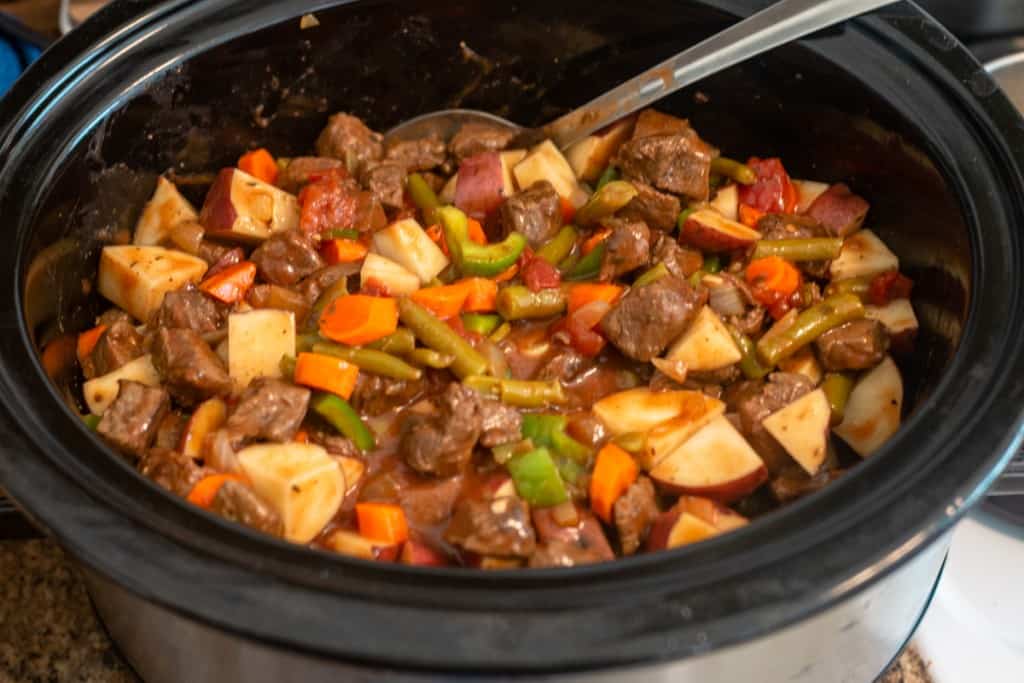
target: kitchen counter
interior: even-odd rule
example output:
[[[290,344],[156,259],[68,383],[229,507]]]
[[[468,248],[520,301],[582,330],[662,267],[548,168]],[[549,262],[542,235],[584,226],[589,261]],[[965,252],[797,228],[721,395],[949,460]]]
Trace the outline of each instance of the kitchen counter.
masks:
[[[139,679],[124,662],[94,615],[88,596],[75,568],[52,542],[44,540],[0,541],[0,683],[84,682],[97,683],[137,683]],[[878,683],[929,683],[926,667],[911,647]]]

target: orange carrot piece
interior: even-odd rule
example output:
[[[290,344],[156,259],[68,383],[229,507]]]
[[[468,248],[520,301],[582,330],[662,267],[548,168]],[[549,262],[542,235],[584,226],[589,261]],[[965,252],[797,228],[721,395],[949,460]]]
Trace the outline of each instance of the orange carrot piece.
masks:
[[[108,325],[99,325],[78,335],[76,349],[79,362],[84,363],[85,359],[91,354],[102,335],[107,329]]]
[[[739,212],[740,222],[749,227],[754,228],[765,213],[754,207],[744,204],[739,204]]]
[[[54,380],[72,369],[76,356],[76,338],[68,333],[49,342],[44,348],[41,355],[41,362],[48,376]]]
[[[339,358],[327,355],[303,352],[297,356],[294,374],[294,383],[336,394],[348,400],[354,390],[359,371],[357,366],[351,364]]]
[[[623,293],[623,287],[614,284],[592,283],[580,283],[572,286],[569,293],[568,304],[568,313],[571,314],[583,306],[595,301],[603,301],[613,305]]]
[[[435,224],[428,227],[425,231],[427,235],[441,250],[445,256],[449,256],[449,252],[442,228],[439,224]]]
[[[368,252],[368,247],[364,244],[358,241],[347,239],[334,239],[326,242],[321,251],[324,258],[329,265],[334,265],[344,263],[353,263],[363,260],[366,256]]]
[[[610,443],[603,447],[598,454],[591,479],[589,491],[591,506],[597,516],[607,523],[611,522],[613,505],[638,478],[638,467],[632,456],[619,446]]]
[[[383,503],[357,503],[356,512],[360,534],[369,539],[395,545],[405,542],[408,538],[408,526],[404,511],[399,505]]]
[[[260,148],[249,152],[240,157],[238,164],[239,169],[267,183],[272,184],[276,182],[280,170],[276,161],[269,151],[264,148]]]
[[[257,267],[252,261],[243,261],[219,272],[203,281],[199,286],[200,290],[221,301],[228,304],[234,304],[244,299],[248,291],[256,281]]]
[[[475,277],[462,280],[467,290],[467,295],[462,312],[473,313],[484,313],[496,311],[496,300],[498,288],[497,281],[485,278]]]
[[[800,287],[801,279],[799,270],[789,262],[777,256],[770,256],[750,261],[746,269],[745,278],[748,283],[756,288],[769,290],[783,296],[790,296]]]
[[[454,317],[461,313],[470,291],[461,281],[453,284],[419,289],[411,295],[411,299],[429,310],[441,320],[446,320]]]
[[[518,263],[514,263],[508,268],[492,278],[495,283],[502,283],[513,279],[518,274],[519,268]]]
[[[390,298],[356,294],[341,297],[332,303],[322,315],[319,321],[320,332],[324,337],[343,344],[358,345],[369,343],[393,333],[398,327],[398,312],[396,299]]]
[[[562,197],[564,198],[560,198],[560,208],[564,223],[567,224],[571,223],[577,211],[576,207],[569,199]]]
[[[200,507],[208,509],[212,504],[221,487],[228,481],[242,481],[243,479],[239,475],[230,473],[217,474],[209,475],[198,481],[193,487],[188,495],[187,500],[192,503]]]
[[[487,245],[488,243],[486,235],[480,222],[469,217],[467,224],[468,237],[472,241],[481,245]]]
[[[299,429],[296,433],[293,438],[293,442],[303,444],[309,443],[309,434],[303,429]]]
[[[581,251],[582,255],[586,255],[609,237],[611,233],[611,229],[600,229],[584,241],[581,247]]]

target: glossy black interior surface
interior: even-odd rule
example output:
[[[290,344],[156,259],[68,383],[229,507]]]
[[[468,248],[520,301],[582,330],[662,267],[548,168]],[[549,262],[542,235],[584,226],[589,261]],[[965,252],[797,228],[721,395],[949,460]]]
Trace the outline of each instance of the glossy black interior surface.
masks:
[[[366,661],[388,661],[401,641],[405,665],[442,669],[538,670],[594,667],[678,657],[742,640],[793,621],[843,596],[834,587],[849,591],[887,571],[944,530],[979,494],[1018,439],[1021,352],[1022,178],[1011,149],[1024,149],[1020,118],[961,46],[906,4],[728,71],[664,102],[664,109],[690,117],[701,134],[731,155],[782,155],[794,177],[847,181],[872,201],[871,224],[893,248],[916,283],[914,302],[924,327],[914,361],[904,368],[915,413],[889,447],[827,490],[742,530],[696,547],[570,571],[540,571],[501,575],[364,564],[270,540],[188,508],[137,475],[78,425],[34,360],[34,342],[87,325],[100,303],[84,291],[103,242],[132,225],[159,172],[202,173],[233,162],[247,146],[266,145],[281,155],[306,151],[330,111],[348,109],[380,129],[424,111],[457,104],[487,109],[525,123],[541,122],[728,23],[730,15],[704,5],[643,0],[625,7],[615,3],[363,2],[318,12],[321,28],[300,32],[297,16],[311,7],[307,1],[119,2],[44,58],[0,108],[0,204],[13,244],[0,255],[0,323],[12,332],[0,338],[0,396],[6,415],[0,483],[81,560],[140,595],[231,630],[301,648]],[[765,2],[720,0],[708,4],[744,15]]]

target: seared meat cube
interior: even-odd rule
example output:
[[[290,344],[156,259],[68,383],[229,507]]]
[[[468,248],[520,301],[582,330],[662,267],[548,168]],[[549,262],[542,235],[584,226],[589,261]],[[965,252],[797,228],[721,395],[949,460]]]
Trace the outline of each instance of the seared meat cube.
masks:
[[[482,420],[482,433],[480,439],[480,444],[488,448],[522,439],[521,431],[522,419],[520,412],[514,408],[491,399],[481,398],[480,405]]]
[[[182,437],[188,425],[188,418],[174,411],[169,411],[159,425],[153,446],[154,449],[176,449],[180,446]]]
[[[200,241],[198,250],[196,255],[205,261],[211,266],[218,263],[222,259],[231,252],[237,249],[209,240],[204,239]]]
[[[338,159],[323,157],[297,157],[291,159],[287,165],[278,176],[277,185],[285,191],[296,194],[313,178],[326,172],[336,172],[345,169],[345,163]]]
[[[586,358],[570,346],[560,347],[557,352],[546,361],[535,374],[535,378],[541,380],[559,379],[564,382],[568,382],[580,374],[587,366],[588,362]]]
[[[561,201],[555,189],[550,182],[544,180],[537,182],[507,199],[500,208],[501,223],[505,233],[520,232],[526,237],[530,246],[535,249],[547,242],[558,232],[562,225]]]
[[[614,305],[602,320],[601,327],[607,339],[628,357],[645,362],[659,355],[688,328],[705,302],[706,291],[693,289],[684,279],[669,275],[643,287],[634,288]]]
[[[810,476],[801,468],[797,466],[787,468],[781,473],[771,479],[769,483],[769,488],[772,494],[779,503],[788,503],[820,490],[843,475],[843,470],[824,468],[814,476]]]
[[[287,442],[292,439],[305,417],[310,397],[310,390],[277,379],[269,378],[260,378],[253,381],[241,396],[235,409],[224,426],[235,444],[249,439],[279,442]]]
[[[407,517],[412,525],[421,527],[438,525],[450,518],[457,499],[462,489],[463,481],[459,476],[420,484],[403,489],[399,497],[400,503]]]
[[[564,526],[554,519],[550,508],[534,509],[532,519],[540,545],[530,563],[532,567],[555,566],[569,566],[611,560],[615,557],[606,537],[601,524],[589,510],[577,506],[578,522],[572,526]]]
[[[124,455],[138,458],[143,456],[155,438],[157,430],[170,407],[169,394],[163,389],[149,387],[133,381],[120,380],[118,396],[105,412],[97,428],[97,433]]]
[[[439,137],[428,137],[411,140],[398,141],[388,145],[385,152],[385,159],[396,162],[408,172],[417,171],[428,171],[445,163],[447,157],[446,150],[446,145]]]
[[[199,334],[207,334],[223,327],[227,319],[228,307],[208,297],[190,283],[183,288],[165,294],[161,305],[150,324],[151,328],[167,327],[172,328],[190,329]]]
[[[362,453],[352,440],[338,433],[331,427],[324,428],[312,423],[305,428],[310,442],[324,447],[331,455],[349,457],[358,459],[362,458]]]
[[[464,499],[457,506],[454,514],[444,534],[445,540],[467,551],[481,555],[505,557],[528,557],[533,554],[536,544],[535,534],[530,521],[530,513],[526,504],[516,496],[492,499],[488,501]]]
[[[659,514],[653,484],[649,478],[642,476],[614,503],[613,510],[614,520],[623,553],[627,555],[635,554],[645,540],[652,523]]]
[[[399,163],[387,161],[378,163],[371,163],[365,166],[360,176],[361,182],[384,207],[395,210],[401,209],[404,205],[404,188],[407,175],[405,167]]]
[[[233,383],[221,359],[198,334],[189,329],[175,329],[161,328],[155,335],[152,352],[153,362],[173,397],[185,405],[193,405],[213,396],[231,393]]]
[[[383,154],[382,136],[368,128],[359,118],[345,113],[339,113],[330,117],[327,126],[315,142],[318,156],[335,158],[344,161],[349,171],[355,173],[370,161],[379,160]]]
[[[140,473],[176,495],[180,497],[186,497],[198,481],[209,473],[198,465],[192,458],[177,451],[167,448],[154,447],[148,450],[139,462],[138,467]]]
[[[604,225],[612,230],[606,241],[599,278],[603,281],[609,281],[649,264],[651,253],[651,232],[643,221],[630,221],[612,218],[604,220]]]
[[[747,381],[731,386],[726,393],[725,400],[728,407],[738,413],[740,429],[756,452],[762,457],[769,472],[773,475],[783,470],[792,460],[781,446],[768,432],[761,423],[764,418],[786,406],[814,389],[814,385],[802,374],[780,372],[769,375],[768,382],[760,381]]]
[[[674,120],[671,126],[652,126],[645,123],[642,115],[637,124],[633,139],[623,144],[612,161],[622,172],[626,179],[642,182],[661,190],[687,196],[697,200],[706,200],[709,195],[710,166],[715,150],[701,139],[685,120],[658,115],[663,118]]]
[[[807,210],[807,215],[821,223],[831,234],[842,237],[846,237],[860,228],[863,223],[870,206],[863,198],[851,192],[845,184],[840,183],[832,186],[816,199]]]
[[[641,182],[632,183],[638,191],[638,195],[617,214],[620,218],[631,220],[643,221],[652,229],[671,232],[675,229],[681,210],[681,203],[675,196],[657,191],[652,187]]]
[[[554,540],[546,543],[539,544],[529,560],[528,567],[535,568],[570,567],[596,563],[608,560],[593,549],[581,547],[576,543]]]
[[[351,398],[352,405],[361,413],[372,416],[378,415],[398,407],[404,407],[423,395],[427,387],[426,383],[423,379],[417,380],[401,380],[360,372],[355,389]]]
[[[290,311],[294,313],[297,325],[302,325],[310,311],[310,303],[305,295],[292,289],[276,285],[260,284],[251,288],[246,295],[246,302],[255,309],[273,309]]]
[[[143,355],[143,337],[131,323],[122,320],[113,323],[102,333],[93,350],[82,362],[82,369],[86,379],[91,379],[114,371],[131,361]]]
[[[112,326],[114,323],[121,322],[133,323],[133,319],[132,316],[122,309],[114,307],[109,309],[100,315],[95,323],[98,325],[103,325]]]
[[[703,264],[703,256],[701,251],[682,246],[671,236],[664,234],[659,234],[653,248],[652,260],[653,264],[664,263],[671,274],[678,277],[687,278],[699,270]]]
[[[220,487],[211,504],[211,511],[224,518],[275,536],[281,536],[283,532],[283,524],[278,514],[263,501],[248,487],[239,481],[229,480]]]
[[[276,234],[269,238],[252,253],[251,260],[256,264],[260,276],[270,283],[287,287],[295,284],[304,278],[324,267],[325,263],[318,252],[317,243],[305,233],[295,230]]]
[[[320,298],[321,294],[340,280],[358,272],[358,265],[342,263],[320,269],[301,281],[295,288],[298,293],[304,296],[310,305]]]
[[[458,383],[451,383],[442,395],[432,401],[432,414],[413,413],[407,416],[403,423],[399,451],[409,466],[421,473],[441,477],[449,477],[460,473],[470,463],[474,448],[482,433],[483,427],[483,413],[480,396],[474,391]]]
[[[885,327],[877,320],[862,319],[849,322],[827,331],[818,338],[815,343],[819,357],[825,369],[830,371],[863,370],[874,367],[883,360],[889,347],[889,338]]]
[[[504,128],[478,123],[469,123],[463,125],[452,138],[449,143],[449,151],[458,163],[468,157],[484,152],[494,152],[504,150],[508,146],[515,135],[514,131]]]

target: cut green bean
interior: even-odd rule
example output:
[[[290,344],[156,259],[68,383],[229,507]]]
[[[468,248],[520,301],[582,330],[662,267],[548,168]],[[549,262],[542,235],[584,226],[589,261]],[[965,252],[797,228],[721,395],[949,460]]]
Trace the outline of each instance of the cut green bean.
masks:
[[[403,328],[398,328],[395,332],[366,345],[367,348],[401,356],[412,351],[415,347],[416,343],[415,335],[409,329]]]
[[[664,262],[659,264],[638,276],[634,282],[633,287],[639,288],[655,282],[669,274],[668,268]]]
[[[308,329],[318,329],[320,318],[330,305],[340,298],[348,294],[347,285],[347,278],[343,277],[325,290],[316,301],[305,321]]]
[[[729,178],[742,185],[753,185],[757,180],[757,175],[755,171],[747,165],[732,159],[720,156],[711,160],[711,172]]]
[[[831,408],[831,422],[833,426],[842,422],[848,400],[854,384],[853,379],[848,375],[841,373],[827,373],[823,381],[822,388]]]
[[[567,397],[560,381],[556,380],[546,381],[531,381],[503,379],[500,384],[500,396],[502,403],[523,408],[537,408],[567,403]]]
[[[595,191],[599,190],[609,183],[619,179],[620,176],[618,170],[613,166],[608,166],[601,175],[596,186]]]
[[[494,398],[500,398],[501,392],[501,379],[483,375],[475,375],[463,378],[462,383],[465,386],[476,391],[482,395]]]
[[[762,337],[757,346],[759,360],[770,367],[774,367],[781,361],[815,340],[826,331],[844,323],[864,316],[864,306],[860,299],[852,294],[842,294],[830,297],[800,313],[791,327],[780,333],[768,338]]]
[[[374,449],[376,445],[374,436],[358,414],[346,400],[334,394],[317,393],[310,402],[311,409],[339,432],[351,440],[361,451],[369,451]]]
[[[362,234],[358,230],[352,229],[337,229],[328,231],[327,236],[326,234],[327,239],[339,239],[358,240]]]
[[[873,277],[856,277],[837,281],[833,281],[828,284],[824,291],[825,297],[841,294],[854,294],[863,300],[867,297],[870,291],[870,287]]]
[[[493,314],[468,313],[461,315],[462,324],[467,331],[474,332],[483,336],[487,336],[496,330],[503,322],[500,316]]]
[[[583,256],[579,260],[566,275],[565,279],[572,281],[590,280],[596,278],[600,271],[601,266],[606,248],[605,242],[603,242],[596,246],[587,254]]]
[[[756,347],[752,340],[746,335],[741,332],[732,325],[728,325],[729,332],[741,353],[741,359],[739,362],[739,368],[746,378],[752,380],[756,380],[761,379],[767,375],[770,370],[762,365],[757,358]]]
[[[505,339],[511,332],[511,325],[507,322],[503,322],[489,337],[490,341],[497,343]]]
[[[288,379],[292,379],[294,376],[297,362],[295,357],[289,356],[283,356],[279,364],[280,369],[282,373],[282,376]]]
[[[436,210],[441,204],[437,196],[420,173],[413,173],[408,176],[407,185],[409,195],[413,202],[421,211],[426,224],[434,224],[436,221]]]
[[[315,343],[326,341],[319,334],[313,333],[308,333],[304,334],[296,334],[296,354],[310,351]]]
[[[398,302],[399,316],[403,324],[410,329],[423,344],[432,349],[443,354],[449,354],[455,357],[450,369],[460,378],[485,374],[488,368],[487,360],[451,328],[425,308],[407,297],[401,297]]]
[[[432,349],[418,348],[407,354],[406,359],[415,364],[436,369],[444,369],[450,367],[455,359],[453,355],[440,353]]]
[[[841,249],[843,240],[839,238],[803,238],[799,239],[761,240],[756,243],[752,258],[762,258],[772,256],[778,257],[792,262],[802,262],[828,260],[838,257]]]
[[[722,268],[721,259],[719,255],[716,254],[712,254],[705,257],[701,269],[709,274],[714,274],[720,272]]]
[[[412,381],[419,380],[422,376],[422,370],[411,365],[396,356],[380,351],[372,349],[345,346],[331,342],[321,342],[313,345],[312,351],[319,354],[328,355],[344,360],[356,366],[361,370],[369,373],[401,380]]]
[[[582,226],[590,226],[607,217],[612,215],[627,205],[637,196],[638,192],[634,185],[626,181],[616,180],[608,183],[595,192],[583,207],[579,209],[575,215],[576,222]]]
[[[578,232],[574,226],[568,225],[562,227],[559,232],[536,252],[536,256],[543,259],[553,265],[557,265],[569,256],[575,245],[578,236]]]
[[[563,313],[567,306],[567,295],[559,288],[549,288],[534,292],[525,286],[519,285],[503,287],[498,293],[496,304],[498,312],[505,320],[510,321],[525,319],[537,319],[551,317]]]

